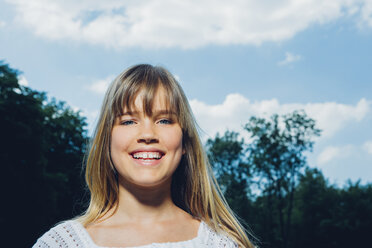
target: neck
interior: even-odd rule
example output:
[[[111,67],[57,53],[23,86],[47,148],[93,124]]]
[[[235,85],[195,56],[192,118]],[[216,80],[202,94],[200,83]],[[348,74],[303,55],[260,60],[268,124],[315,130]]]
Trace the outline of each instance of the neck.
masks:
[[[171,196],[171,180],[160,186],[152,187],[143,187],[131,184],[120,179],[119,184],[119,195],[117,211],[112,215],[118,217],[114,219],[125,221],[147,222],[164,221],[173,217],[176,212],[177,208],[173,202]]]

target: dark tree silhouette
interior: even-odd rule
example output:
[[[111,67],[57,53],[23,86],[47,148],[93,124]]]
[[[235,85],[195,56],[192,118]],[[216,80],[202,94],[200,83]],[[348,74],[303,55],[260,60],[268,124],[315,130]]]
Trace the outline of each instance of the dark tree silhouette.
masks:
[[[85,119],[77,112],[73,111],[63,103],[54,100],[48,101],[45,93],[38,92],[18,84],[18,72],[0,61],[0,121],[1,125],[0,154],[0,163],[2,170],[2,178],[0,182],[0,193],[2,197],[0,223],[4,228],[2,243],[6,247],[29,247],[35,242],[36,238],[58,221],[69,218],[82,211],[82,207],[83,187],[81,172],[81,164],[86,142]]]
[[[217,179],[228,202],[230,207],[234,210],[237,215],[246,220],[250,211],[251,202],[249,198],[250,192],[249,184],[251,179],[251,173],[250,168],[244,160],[244,140],[239,138],[239,133],[227,131],[222,137],[218,133],[214,139],[208,139],[206,145],[207,153],[216,175]]]
[[[296,186],[297,178],[300,174],[302,169],[306,166],[306,158],[303,153],[311,149],[314,143],[313,138],[320,135],[320,130],[315,127],[315,121],[307,116],[303,111],[294,111],[293,113],[281,116],[273,115],[269,120],[262,118],[251,117],[249,121],[245,126],[245,130],[248,131],[252,140],[247,149],[248,163],[252,168],[255,174],[259,179],[259,185],[266,199],[267,209],[265,218],[260,221],[266,222],[264,233],[270,237],[270,242],[272,246],[285,248],[287,247],[290,234],[291,221],[293,208],[293,199]],[[279,233],[275,233],[274,230],[279,230]]]
[[[334,185],[330,185],[318,169],[307,169],[305,174],[301,178],[295,196],[296,201],[293,230],[295,234],[293,240],[292,247],[302,247],[307,248],[314,247],[327,248],[350,247],[368,247],[370,242],[369,237],[370,230],[372,230],[372,184],[362,185],[358,182],[354,183],[349,182],[347,186],[341,189]]]

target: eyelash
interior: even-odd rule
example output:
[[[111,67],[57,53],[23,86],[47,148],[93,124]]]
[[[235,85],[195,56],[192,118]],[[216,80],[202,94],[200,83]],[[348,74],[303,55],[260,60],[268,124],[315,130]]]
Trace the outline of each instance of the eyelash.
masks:
[[[172,124],[173,123],[172,120],[168,119],[163,119],[159,120],[159,123],[162,124]],[[165,122],[167,123],[164,123]]]
[[[157,122],[160,124],[165,124],[163,125],[172,124],[173,122],[173,121],[169,119],[161,119]],[[131,120],[127,120],[123,121],[119,124],[124,125],[131,125],[135,124],[135,121]]]
[[[133,120],[125,120],[127,121],[123,121],[119,124],[124,125],[131,125],[135,123]]]

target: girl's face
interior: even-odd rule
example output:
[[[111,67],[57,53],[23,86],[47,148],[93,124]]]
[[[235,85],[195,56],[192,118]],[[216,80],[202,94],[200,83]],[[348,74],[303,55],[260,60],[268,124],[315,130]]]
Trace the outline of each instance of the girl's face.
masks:
[[[155,96],[152,112],[152,116],[146,116],[143,111],[142,100],[142,91],[136,96],[134,113],[124,109],[124,114],[116,119],[111,134],[111,157],[115,167],[119,175],[119,181],[124,179],[124,182],[144,187],[149,187],[156,186],[171,182],[172,175],[180,162],[183,153],[182,140],[182,130],[177,120],[175,113],[170,113],[167,109],[165,91],[161,86]]]

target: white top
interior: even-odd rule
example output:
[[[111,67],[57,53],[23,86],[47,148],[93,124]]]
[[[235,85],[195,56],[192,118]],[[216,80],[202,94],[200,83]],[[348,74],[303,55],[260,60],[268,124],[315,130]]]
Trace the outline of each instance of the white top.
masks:
[[[52,228],[37,240],[37,241],[33,248],[70,248],[74,247],[83,248],[109,248],[96,245],[91,238],[87,231],[80,222],[73,220],[68,220]],[[153,243],[148,245],[132,247],[133,248],[184,248],[204,248],[208,247],[219,248],[236,248],[239,246],[226,236],[218,234],[211,229],[207,224],[202,221],[200,224],[197,237],[186,241],[162,243]]]

